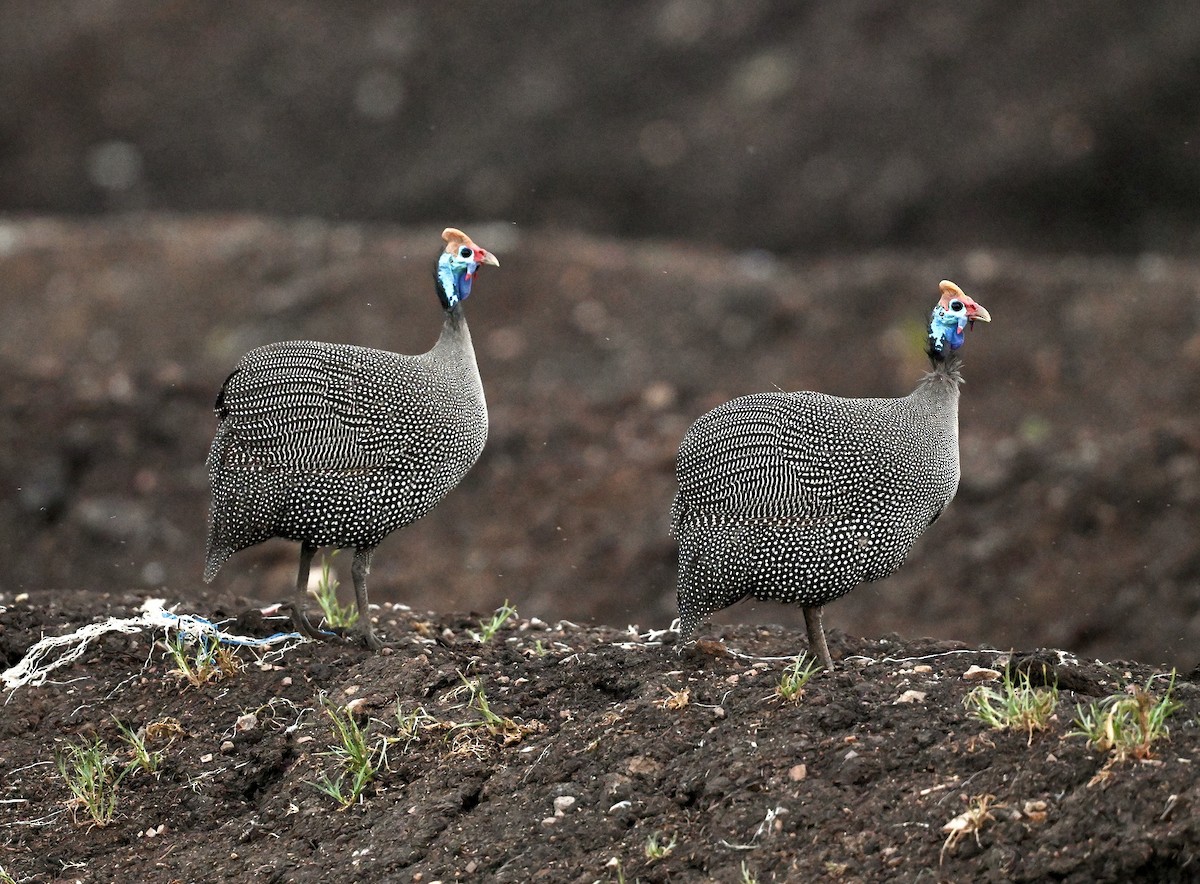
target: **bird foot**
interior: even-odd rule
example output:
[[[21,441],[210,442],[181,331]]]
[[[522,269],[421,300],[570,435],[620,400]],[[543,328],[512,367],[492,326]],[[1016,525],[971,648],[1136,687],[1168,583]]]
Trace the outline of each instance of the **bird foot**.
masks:
[[[292,602],[286,601],[278,604],[277,608],[280,613],[287,614],[290,618],[294,629],[307,638],[314,641],[333,641],[340,637],[335,633],[323,631],[314,626],[301,609]]]
[[[373,651],[379,651],[383,649],[384,645],[382,641],[377,637],[372,629],[369,628],[360,632],[360,636],[366,648]]]

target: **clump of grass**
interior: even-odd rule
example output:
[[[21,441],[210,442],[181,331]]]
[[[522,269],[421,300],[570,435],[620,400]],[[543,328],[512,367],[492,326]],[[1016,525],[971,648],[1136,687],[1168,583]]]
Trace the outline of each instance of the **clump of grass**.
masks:
[[[56,766],[72,795],[70,805],[74,816],[82,806],[95,825],[102,827],[110,823],[115,816],[119,784],[131,767],[119,769],[106,744],[98,738],[89,743],[79,744],[67,741],[62,750],[56,753]]]
[[[152,750],[148,747],[147,732],[145,728],[135,731],[130,727],[114,717],[114,721],[121,733],[121,738],[129,747],[133,757],[131,767],[139,768],[152,775],[156,774],[163,759],[162,753],[156,750]]]
[[[644,852],[647,859],[652,862],[664,859],[672,853],[677,843],[677,836],[672,836],[669,842],[659,840],[659,833],[652,833],[648,838],[644,848]]]
[[[809,659],[807,654],[801,652],[785,670],[776,689],[776,696],[785,701],[796,702],[803,696],[804,689],[813,676],[821,670],[821,663],[814,658]]]
[[[221,644],[219,640],[206,635],[189,636],[180,631],[167,636],[164,643],[167,653],[176,666],[170,672],[196,686],[200,686],[211,681],[220,680],[240,672],[243,663],[233,650]]]
[[[517,615],[517,609],[506,599],[503,605],[494,612],[491,618],[480,622],[480,632],[468,630],[468,634],[476,641],[480,643],[488,643],[509,619]]]
[[[481,679],[469,680],[460,674],[463,685],[462,689],[468,693],[467,706],[474,709],[482,716],[479,720],[457,723],[451,726],[451,731],[459,731],[465,729],[481,729],[492,736],[498,738],[503,745],[507,746],[520,742],[526,735],[540,731],[544,728],[540,722],[520,723],[511,718],[500,715],[494,711],[484,689]],[[470,747],[459,747],[468,751]]]
[[[1085,737],[1091,745],[1103,752],[1113,752],[1111,762],[1120,762],[1129,758],[1146,759],[1152,757],[1151,747],[1157,740],[1170,738],[1166,721],[1182,704],[1171,698],[1177,671],[1172,670],[1169,683],[1163,696],[1156,701],[1150,692],[1152,679],[1143,687],[1134,684],[1125,692],[1076,708],[1075,731],[1070,735]]]
[[[344,810],[358,801],[366,788],[375,778],[379,770],[378,761],[386,753],[386,740],[381,740],[374,745],[369,744],[365,730],[355,720],[352,710],[334,705],[323,696],[321,700],[325,712],[331,721],[337,742],[321,755],[335,760],[338,771],[333,777],[326,773],[312,786],[337,801],[340,810]]]
[[[316,588],[309,591],[320,607],[326,624],[333,628],[350,628],[356,624],[359,614],[356,606],[351,604],[341,605],[337,597],[337,589],[340,583],[332,569],[332,560],[337,554],[338,550],[334,550],[327,555],[322,553],[321,574]]]
[[[438,729],[445,727],[444,723],[426,711],[424,707],[418,707],[411,712],[405,712],[402,705],[398,699],[396,711],[396,735],[388,739],[390,743],[403,743],[403,750],[407,750],[412,743],[418,741],[423,731]]]
[[[740,865],[740,879],[741,884],[758,884],[758,878],[751,872],[747,863],[744,859]]]
[[[184,733],[183,729],[178,719],[169,717],[160,718],[135,731],[115,717],[113,719],[121,733],[121,740],[128,745],[132,758],[129,764],[130,769],[140,769],[149,774],[156,775],[165,757],[161,750],[151,748],[152,745],[161,743],[168,747],[176,738]]]
[[[1058,705],[1058,684],[1047,686],[1033,686],[1029,673],[1017,671],[1015,681],[1011,669],[1006,669],[999,689],[988,685],[980,685],[971,690],[964,699],[964,705],[978,719],[992,728],[1026,731],[1029,745],[1034,732],[1046,728]]]
[[[0,865],[0,884],[18,884],[17,880],[12,875],[6,871],[4,867]]]

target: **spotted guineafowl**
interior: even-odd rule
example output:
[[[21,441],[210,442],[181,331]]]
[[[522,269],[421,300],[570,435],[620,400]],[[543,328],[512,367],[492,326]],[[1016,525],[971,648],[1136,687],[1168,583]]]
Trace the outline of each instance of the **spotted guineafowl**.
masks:
[[[958,423],[960,361],[954,352],[963,344],[965,330],[974,320],[991,321],[987,311],[946,280],[929,324],[927,351],[933,366],[910,395],[902,398],[842,398],[814,392],[762,393],[736,398],[706,413],[689,428],[679,449],[677,467],[678,491],[671,510],[672,533],[679,541],[678,598],[681,640],[687,640],[704,616],[749,597],[802,605],[811,652],[828,668],[833,668],[822,625],[822,606],[864,582],[886,577],[901,565],[916,540],[952,500],[959,482]]]
[[[438,341],[430,351],[415,357],[356,346],[303,341],[277,343],[254,349],[241,358],[219,392],[215,406],[219,422],[207,463],[213,492],[204,579],[209,582],[233,553],[276,536],[301,542],[297,590],[303,600],[313,556],[318,547],[355,548],[352,570],[362,640],[372,649],[381,648],[368,614],[366,581],[374,548],[391,532],[421,518],[458,484],[483,452],[488,428],[486,402],[463,307],[480,264],[498,265],[498,260],[457,229],[447,228],[435,269],[436,288],[446,315]],[[295,628],[311,637],[320,637],[297,603],[288,606]]]

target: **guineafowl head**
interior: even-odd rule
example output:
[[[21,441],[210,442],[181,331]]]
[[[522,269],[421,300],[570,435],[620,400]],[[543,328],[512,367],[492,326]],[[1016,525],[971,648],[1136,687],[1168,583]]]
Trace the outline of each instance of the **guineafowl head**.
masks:
[[[976,321],[990,322],[991,318],[987,310],[968,296],[953,282],[946,280],[940,283],[941,299],[932,312],[928,331],[930,357],[936,361],[944,359],[949,352],[957,350],[963,344],[966,330]]]
[[[446,245],[438,260],[435,271],[435,277],[440,298],[446,311],[452,310],[469,296],[474,277],[480,264],[500,265],[494,255],[478,246],[462,231],[454,228],[446,228],[442,235]]]

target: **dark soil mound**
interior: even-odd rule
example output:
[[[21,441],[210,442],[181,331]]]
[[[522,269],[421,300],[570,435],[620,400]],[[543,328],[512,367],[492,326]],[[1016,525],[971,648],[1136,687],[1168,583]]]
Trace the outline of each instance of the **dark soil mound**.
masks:
[[[1200,748],[1200,687],[1180,678],[1171,693],[1183,705],[1167,720],[1171,739],[1153,744],[1150,759],[1117,761],[1071,734],[1076,707],[1140,686],[1157,705],[1170,680],[1148,666],[1085,662],[1057,651],[1012,660],[1037,683],[1058,681],[1060,707],[1044,731],[989,730],[964,708],[973,666],[1002,668],[1009,655],[945,642],[864,641],[833,632],[830,643],[839,670],[815,676],[795,701],[776,695],[800,634],[776,627],[724,629],[722,638],[680,658],[666,635],[513,618],[480,643],[480,618],[425,615],[385,605],[378,624],[394,650],[379,656],[340,643],[309,645],[257,656],[241,651],[242,669],[197,687],[177,676],[150,632],[108,635],[44,686],[16,689],[0,718],[0,766],[4,767],[0,865],[16,881],[533,881],[974,881],[1163,882],[1192,880],[1200,829],[1200,791],[1194,759]],[[106,618],[136,618],[139,597],[40,592],[0,613],[0,667],[16,662],[38,635],[64,633]],[[120,727],[144,732],[159,760],[155,773],[135,768],[118,783],[111,823],[95,826],[54,765],[56,754],[101,740],[119,770],[132,760]],[[342,776],[331,709],[348,730],[345,706],[364,735],[376,773],[344,808],[317,786]],[[182,613],[240,617],[231,630],[272,632],[243,599],[191,598]]]

